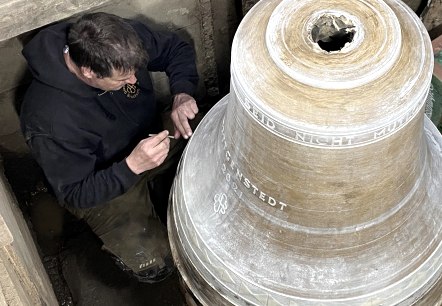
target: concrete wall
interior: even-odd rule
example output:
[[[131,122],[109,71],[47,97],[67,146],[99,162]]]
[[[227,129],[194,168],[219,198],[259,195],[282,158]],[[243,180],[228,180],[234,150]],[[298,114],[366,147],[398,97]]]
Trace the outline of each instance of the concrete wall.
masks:
[[[31,79],[24,59],[21,54],[22,46],[39,30],[36,29],[5,40],[3,38],[24,29],[33,29],[37,26],[42,26],[57,19],[69,17],[73,20],[83,8],[87,11],[102,11],[116,14],[128,18],[135,18],[161,30],[171,30],[176,32],[195,47],[197,58],[197,65],[201,80],[197,96],[200,100],[205,99],[209,96],[218,97],[218,93],[225,94],[228,87],[230,56],[230,44],[238,22],[235,9],[234,0],[170,0],[166,2],[161,0],[109,1],[81,1],[63,2],[64,8],[57,7],[45,12],[41,9],[36,18],[33,11],[16,10],[16,19],[11,12],[0,24],[0,154],[6,157],[27,154],[28,150],[24,142],[19,128],[18,111],[25,91]],[[155,88],[162,102],[170,101],[167,77],[161,73],[154,73]],[[26,3],[34,7],[34,11],[39,8],[49,8],[52,0],[44,1],[18,1],[13,3]],[[0,2],[0,10],[14,2],[8,1]],[[24,14],[28,14],[29,18],[25,18]],[[9,23],[4,22],[9,19]],[[70,11],[73,15],[69,16]]]
[[[19,128],[19,122],[16,108],[22,98],[25,86],[23,85],[29,83],[29,78],[25,78],[26,72],[26,63],[20,52],[23,45],[24,36],[10,39],[0,43],[0,132],[0,154],[7,156],[15,154],[21,154],[27,152],[27,148],[22,139],[21,132]]]

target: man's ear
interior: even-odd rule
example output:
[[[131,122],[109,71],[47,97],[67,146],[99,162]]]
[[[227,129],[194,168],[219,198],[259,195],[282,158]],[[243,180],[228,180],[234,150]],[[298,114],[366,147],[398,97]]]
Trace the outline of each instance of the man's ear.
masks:
[[[95,77],[96,77],[96,75],[94,71],[93,71],[88,67],[81,67],[80,70],[83,76],[87,78],[87,79],[91,79]]]

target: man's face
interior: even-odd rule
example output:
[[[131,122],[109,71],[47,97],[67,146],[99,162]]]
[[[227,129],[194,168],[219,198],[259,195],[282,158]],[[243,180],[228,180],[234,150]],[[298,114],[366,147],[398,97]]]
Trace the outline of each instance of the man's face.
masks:
[[[121,89],[124,85],[129,84],[135,84],[137,81],[134,71],[128,72],[122,72],[117,70],[113,70],[111,77],[98,78],[94,72],[92,76],[89,80],[91,86],[101,89],[105,91],[115,91]]]

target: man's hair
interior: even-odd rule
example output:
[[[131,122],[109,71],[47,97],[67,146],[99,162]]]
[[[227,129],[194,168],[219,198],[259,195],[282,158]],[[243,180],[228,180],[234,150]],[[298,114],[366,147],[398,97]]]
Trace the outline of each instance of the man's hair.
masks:
[[[83,15],[76,23],[72,24],[69,30],[68,37],[69,55],[76,65],[80,67],[87,67],[96,73],[99,78],[111,77],[113,69],[126,73],[131,71],[135,71],[147,65],[148,56],[144,48],[141,40],[131,25],[122,18],[115,15],[100,12]]]

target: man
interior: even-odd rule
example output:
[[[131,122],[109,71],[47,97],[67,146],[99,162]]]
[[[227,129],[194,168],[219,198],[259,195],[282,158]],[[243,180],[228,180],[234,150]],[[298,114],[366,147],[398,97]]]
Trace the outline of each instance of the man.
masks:
[[[169,78],[171,92],[174,96],[170,118],[174,125],[173,137],[186,139],[193,134],[189,122],[198,112],[196,101],[192,97],[198,81],[192,48],[172,33],[167,34],[154,32],[142,23],[126,20],[114,15],[103,13],[86,14],[73,24],[61,23],[49,27],[39,32],[23,50],[34,78],[26,94],[20,115],[23,133],[34,156],[42,168],[60,203],[76,216],[84,219],[103,242],[103,248],[111,253],[121,267],[131,272],[141,281],[152,283],[163,279],[173,272],[173,265],[166,229],[156,215],[149,196],[148,182],[171,165],[180,151],[179,140],[170,140],[167,130],[161,130],[149,71],[165,71]]]

